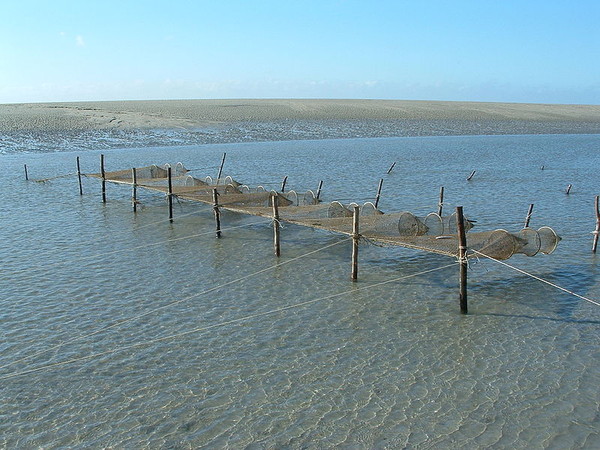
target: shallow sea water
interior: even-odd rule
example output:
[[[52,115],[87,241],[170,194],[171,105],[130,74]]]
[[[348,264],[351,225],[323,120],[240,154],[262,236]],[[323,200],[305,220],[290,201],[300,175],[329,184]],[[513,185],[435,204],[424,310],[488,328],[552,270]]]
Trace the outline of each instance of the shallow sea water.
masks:
[[[176,205],[174,223],[168,223],[165,198],[141,191],[142,209],[132,214],[129,187],[108,185],[108,204],[102,205],[98,180],[84,178],[84,195],[80,197],[75,176],[42,183],[24,181],[23,164],[28,164],[30,178],[45,178],[73,172],[78,154],[85,173],[98,172],[99,151],[14,154],[2,155],[0,241],[3,265],[0,271],[0,448],[199,448],[483,448],[600,448],[600,308],[492,261],[472,261],[469,273],[469,316],[458,314],[458,268],[450,258],[404,249],[361,245],[358,283],[349,282],[351,242],[338,235],[291,225],[282,228],[282,258],[273,256],[270,221],[223,212],[223,238],[215,239],[211,207],[185,202]],[[445,187],[447,212],[460,204],[479,230],[520,230],[530,202],[535,204],[531,226],[551,226],[564,238],[553,255],[513,256],[508,263],[591,299],[600,300],[599,260],[590,251],[595,221],[593,199],[600,191],[596,168],[600,167],[600,135],[543,135],[397,138],[297,141],[105,150],[107,170],[181,161],[197,175],[215,175],[223,152],[228,152],[224,173],[248,184],[276,188],[287,174],[289,189],[312,190],[324,179],[323,200],[364,201],[373,198],[380,178],[384,178],[380,209],[425,214],[436,210],[440,185]],[[464,180],[473,169],[477,171],[471,182]],[[391,174],[385,172],[394,161],[398,162]]]

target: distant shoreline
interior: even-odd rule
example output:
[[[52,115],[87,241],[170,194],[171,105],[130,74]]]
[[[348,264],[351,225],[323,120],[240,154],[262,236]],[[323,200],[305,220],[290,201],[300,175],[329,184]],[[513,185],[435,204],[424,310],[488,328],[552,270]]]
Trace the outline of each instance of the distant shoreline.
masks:
[[[493,123],[518,123],[516,135],[528,123],[560,124],[560,132],[573,123],[575,133],[581,133],[581,125],[585,125],[586,132],[600,132],[600,105],[572,105],[418,101],[384,100],[366,100],[230,99],[226,100],[186,100],[56,103],[0,104],[0,132],[21,131],[130,130],[159,129],[195,129],[247,122],[318,121],[324,120],[345,121],[411,121],[415,120],[438,121],[483,122],[493,127]],[[462,134],[460,129],[456,134]]]

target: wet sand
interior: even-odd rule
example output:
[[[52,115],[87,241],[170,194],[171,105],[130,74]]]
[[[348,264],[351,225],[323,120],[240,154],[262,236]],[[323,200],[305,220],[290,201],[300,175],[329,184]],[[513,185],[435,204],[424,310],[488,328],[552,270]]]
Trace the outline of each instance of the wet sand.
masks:
[[[239,100],[180,100],[18,104],[0,104],[0,132],[25,131],[107,130],[182,129],[195,129],[247,122],[259,123],[289,121],[397,121],[416,120],[437,121],[482,122],[493,130],[495,122],[502,124],[512,121],[515,125],[515,134],[521,134],[523,127],[530,123],[547,123],[552,133],[552,124],[556,124],[562,130],[571,123],[575,132],[600,132],[600,105],[565,105],[498,103],[411,101],[387,100]],[[446,134],[466,134],[458,126],[454,133],[451,128]]]

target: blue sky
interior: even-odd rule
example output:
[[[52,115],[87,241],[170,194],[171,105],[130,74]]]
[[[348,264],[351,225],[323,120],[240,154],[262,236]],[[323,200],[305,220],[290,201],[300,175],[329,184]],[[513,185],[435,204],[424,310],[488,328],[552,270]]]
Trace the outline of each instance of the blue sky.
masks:
[[[0,5],[0,103],[23,102],[203,98],[357,98],[600,104],[600,2],[596,0],[518,0],[415,0],[411,1],[363,0],[172,0],[168,1],[106,0],[3,0]]]

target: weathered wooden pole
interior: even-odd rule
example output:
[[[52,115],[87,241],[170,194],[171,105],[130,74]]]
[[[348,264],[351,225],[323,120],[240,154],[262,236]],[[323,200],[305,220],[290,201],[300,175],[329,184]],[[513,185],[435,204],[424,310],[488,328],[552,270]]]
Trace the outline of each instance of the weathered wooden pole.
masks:
[[[225,163],[226,153],[224,153],[222,159],[221,163],[217,177],[216,183],[218,186],[219,180],[221,177],[224,164]]]
[[[600,232],[600,219],[599,196],[595,196],[595,200],[596,226],[594,233],[593,231],[594,236],[592,250],[593,253],[596,253],[598,240]]]
[[[137,175],[136,168],[132,168],[132,206],[133,212],[137,212]]]
[[[168,167],[167,171],[168,179],[168,191],[167,195],[169,214],[169,219],[172,224],[173,220],[173,201],[172,180],[172,171],[171,167]]]
[[[102,199],[103,203],[106,203],[106,178],[104,162],[104,154],[101,154],[100,157],[101,175],[102,183],[101,181]]]
[[[469,181],[472,179],[476,172],[476,170],[473,170],[469,176],[468,176],[466,180]]]
[[[571,191],[572,185],[570,184],[567,186],[566,193],[568,196],[570,193],[570,189]]]
[[[322,179],[319,183],[316,194],[316,199],[319,200],[323,184],[323,180]]]
[[[219,195],[216,188],[214,188],[213,191],[213,209],[215,217],[216,227],[216,237],[219,238],[221,237],[221,233],[220,212],[218,202],[218,195]]]
[[[382,188],[382,185],[384,180],[382,179],[381,178],[378,186],[377,195],[376,194],[374,205],[376,209],[378,206],[379,201]]]
[[[279,220],[278,199],[278,194],[274,192],[271,196],[273,212],[273,220],[274,242],[274,249],[276,257],[280,257],[281,252],[280,251],[280,224]]]
[[[76,161],[77,168],[77,172],[79,187],[79,191],[80,195],[83,195],[82,182],[80,164],[80,160],[79,156],[77,156]]]
[[[390,167],[387,172],[387,174],[390,174],[396,164],[396,162],[393,162],[393,163]]]
[[[283,179],[281,187],[281,192],[283,193],[285,192],[285,188],[288,177],[289,176],[285,176]]]
[[[359,215],[360,209],[358,206],[354,206],[353,217],[353,226],[352,237],[353,241],[352,252],[352,268],[351,277],[352,281],[357,281],[358,267],[358,247],[360,238],[359,229]]]
[[[443,212],[444,194],[444,187],[442,186],[441,185],[439,195],[438,210],[438,214],[441,218]]]
[[[24,164],[24,166],[25,180],[27,181],[29,180],[28,173],[28,169],[26,164]]]
[[[534,204],[530,204],[529,207],[527,215],[525,220],[524,227],[524,228],[528,228],[530,223],[530,221],[534,206]]]
[[[463,208],[461,205],[456,208],[456,215],[459,245],[458,250],[458,255],[460,271],[460,292],[459,296],[460,302],[460,311],[463,315],[468,313],[467,300],[467,259],[466,255],[467,251],[467,245],[465,227],[464,223]]]

